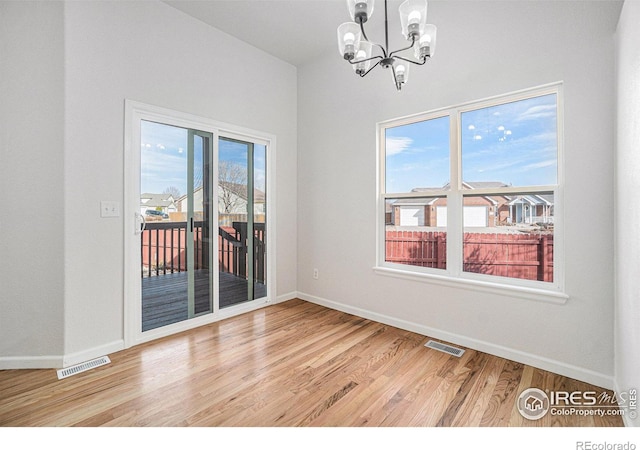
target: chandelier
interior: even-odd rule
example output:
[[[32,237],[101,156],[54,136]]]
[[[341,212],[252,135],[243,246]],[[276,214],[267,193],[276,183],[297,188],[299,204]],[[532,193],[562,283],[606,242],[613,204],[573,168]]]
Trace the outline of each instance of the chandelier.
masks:
[[[399,10],[402,33],[409,43],[406,47],[393,51],[389,51],[389,45],[387,11],[387,0],[384,1],[385,15],[385,44],[381,45],[370,41],[364,30],[364,24],[371,17],[374,7],[374,0],[347,0],[347,5],[353,22],[346,22],[339,26],[337,30],[340,55],[353,66],[355,73],[361,77],[365,76],[374,68],[379,65],[385,68],[391,68],[392,77],[397,89],[401,90],[403,84],[407,83],[410,65],[424,65],[429,58],[434,55],[437,26],[426,23],[427,15],[427,0],[406,0],[400,5]],[[413,48],[414,52],[413,58],[399,55]],[[374,55],[374,46],[379,54]]]

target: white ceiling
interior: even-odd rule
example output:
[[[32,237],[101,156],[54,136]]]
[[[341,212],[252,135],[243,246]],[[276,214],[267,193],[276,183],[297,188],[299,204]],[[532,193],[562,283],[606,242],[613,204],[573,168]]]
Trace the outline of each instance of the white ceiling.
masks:
[[[216,28],[296,66],[312,59],[316,55],[333,51],[338,52],[336,30],[339,25],[350,20],[345,0],[164,0],[167,4]],[[372,25],[379,26],[384,22],[383,1],[379,0],[375,6]],[[400,0],[390,0],[389,5],[389,22],[398,27],[397,6]]]
[[[164,0],[165,3],[216,28],[295,66],[308,62],[318,55],[333,52],[338,57],[336,29],[341,23],[351,21],[345,0]],[[452,31],[456,26],[456,17],[478,13],[477,23],[480,31],[501,29],[505,24],[495,22],[494,15],[506,6],[525,2],[521,0],[490,1],[431,0],[428,21],[440,26],[448,24]],[[376,0],[373,16],[366,26],[368,36],[378,43],[384,35],[384,0]],[[610,16],[604,13],[603,20],[608,21],[606,26],[614,32],[623,0],[567,0],[583,6],[612,7],[617,14]],[[392,41],[400,37],[398,7],[402,0],[388,0],[388,16],[390,37]],[[557,0],[532,0],[539,11],[552,10]],[[513,8],[509,8],[515,20],[527,20]],[[442,17],[443,8],[448,11],[448,16]],[[472,32],[466,37],[474,38]],[[404,45],[404,41],[400,39],[400,45]]]

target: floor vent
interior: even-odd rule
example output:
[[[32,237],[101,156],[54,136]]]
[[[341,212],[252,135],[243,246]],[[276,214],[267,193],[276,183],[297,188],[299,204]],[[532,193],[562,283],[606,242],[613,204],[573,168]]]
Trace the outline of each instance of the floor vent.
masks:
[[[108,364],[112,361],[106,356],[105,356],[85,362],[66,368],[58,370],[57,373],[59,380],[65,378],[75,375],[79,373],[84,372],[97,367]]]
[[[460,357],[464,354],[465,350],[437,342],[430,340],[425,345],[426,347],[447,353],[456,357]]]

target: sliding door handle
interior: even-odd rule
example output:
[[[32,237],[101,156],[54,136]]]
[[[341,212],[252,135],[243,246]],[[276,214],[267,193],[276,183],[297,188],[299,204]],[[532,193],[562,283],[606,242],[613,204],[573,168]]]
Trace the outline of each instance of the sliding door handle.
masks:
[[[136,212],[134,215],[135,219],[134,220],[134,234],[138,235],[143,233],[143,232],[146,228],[146,220],[144,216],[140,213]]]

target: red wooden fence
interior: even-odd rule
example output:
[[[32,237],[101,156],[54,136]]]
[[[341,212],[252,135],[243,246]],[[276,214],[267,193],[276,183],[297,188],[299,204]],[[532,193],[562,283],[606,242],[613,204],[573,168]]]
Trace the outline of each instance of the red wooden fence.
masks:
[[[553,278],[553,235],[537,233],[506,234],[496,233],[465,233],[463,241],[463,270],[467,272],[481,273],[498,276],[552,282]],[[385,260],[389,262],[425,267],[446,269],[446,233],[426,231],[386,231]]]

